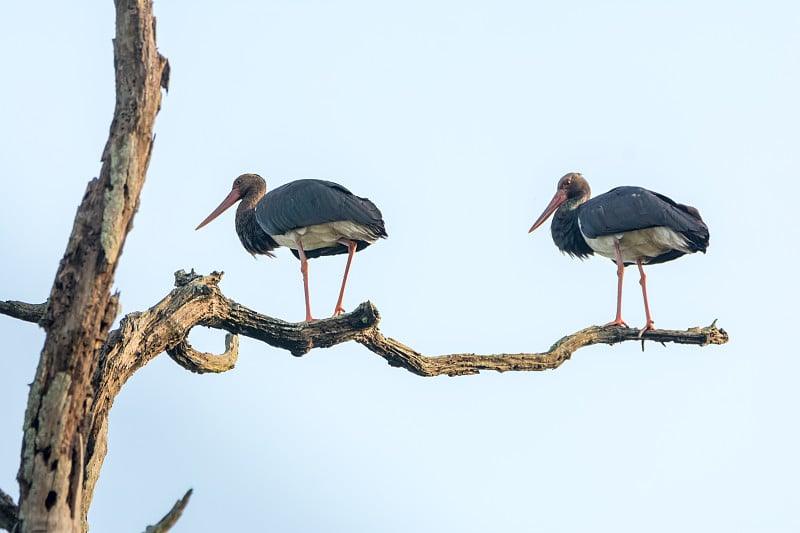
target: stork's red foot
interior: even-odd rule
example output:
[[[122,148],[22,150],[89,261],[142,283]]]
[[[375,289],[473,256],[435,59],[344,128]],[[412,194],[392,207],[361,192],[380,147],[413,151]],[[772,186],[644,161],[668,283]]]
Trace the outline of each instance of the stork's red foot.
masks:
[[[641,338],[645,331],[651,330],[654,330],[654,322],[651,320],[649,320],[646,325],[646,326],[642,328],[639,332],[638,336]]]
[[[336,317],[346,312],[346,311],[343,307],[339,306],[337,306],[333,313],[332,317]]]
[[[625,327],[629,327],[622,319],[621,317],[618,317],[613,321],[603,325],[602,327],[620,326]]]

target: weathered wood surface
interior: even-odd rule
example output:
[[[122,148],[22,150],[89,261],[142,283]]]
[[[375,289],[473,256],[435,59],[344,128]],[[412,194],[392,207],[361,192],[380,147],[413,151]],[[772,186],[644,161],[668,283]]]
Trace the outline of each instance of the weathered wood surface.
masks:
[[[441,375],[456,376],[477,374],[481,371],[540,371],[554,369],[570,358],[574,352],[580,348],[596,344],[614,344],[627,341],[649,341],[704,346],[710,344],[725,344],[728,340],[727,332],[713,325],[703,328],[693,328],[684,331],[664,330],[650,330],[640,337],[639,330],[630,328],[591,326],[564,337],[555,343],[548,351],[540,353],[509,353],[485,355],[465,353],[435,356],[426,356],[391,338],[386,338],[374,327],[357,337],[356,341],[387,360],[390,365],[404,368],[420,376],[434,376]]]
[[[727,343],[729,334],[715,324],[705,327],[693,327],[686,330],[648,330],[641,337],[639,330],[633,328],[590,326],[558,340],[548,351],[539,353],[483,354],[465,353],[434,356],[426,356],[394,339],[386,337],[379,331],[380,313],[371,301],[362,303],[354,311],[332,318],[306,323],[291,323],[258,313],[226,297],[218,286],[223,274],[215,272],[207,276],[181,271],[175,273],[175,288],[160,302],[145,312],[128,314],[121,320],[121,327],[111,333],[104,347],[104,380],[113,374],[126,378],[164,350],[179,364],[188,370],[199,373],[228,371],[234,367],[238,354],[238,333],[301,356],[316,348],[328,347],[353,340],[385,359],[390,365],[403,368],[421,376],[449,375],[454,376],[475,374],[483,370],[503,372],[512,371],[539,371],[557,368],[580,348],[597,344],[615,344],[628,341],[684,344],[702,346]],[[186,339],[191,329],[196,326],[206,326],[227,331],[225,351],[219,355],[198,352],[191,347]],[[0,309],[0,313],[16,316],[17,312]],[[37,318],[34,312],[29,318],[36,323]],[[146,340],[146,350],[138,349]]]
[[[46,308],[46,302],[41,304],[33,304],[17,301],[0,301],[0,314],[4,314],[25,321],[37,323],[42,317]]]
[[[87,440],[92,408],[91,380],[97,368],[100,351],[118,311],[117,296],[111,293],[115,270],[138,203],[152,149],[154,121],[160,106],[162,86],[166,86],[167,60],[157,52],[151,0],[116,0],[116,35],[114,41],[114,62],[116,81],[116,105],[107,143],[103,152],[100,176],[89,183],[77,212],[67,248],[59,266],[40,324],[47,333],[25,413],[21,464],[18,474],[20,493],[18,530],[22,532],[80,532],[87,528],[85,519],[95,481],[84,479]]]

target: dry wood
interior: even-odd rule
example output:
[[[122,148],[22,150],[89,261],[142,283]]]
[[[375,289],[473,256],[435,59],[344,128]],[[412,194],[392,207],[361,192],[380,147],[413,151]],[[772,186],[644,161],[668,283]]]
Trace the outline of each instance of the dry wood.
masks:
[[[555,343],[546,353],[523,353],[483,355],[466,353],[437,356],[426,356],[391,338],[384,337],[376,328],[372,328],[357,337],[356,341],[387,360],[390,365],[404,368],[420,376],[431,376],[444,375],[455,376],[476,374],[483,370],[502,372],[513,371],[538,371],[554,369],[570,358],[577,349],[595,344],[614,344],[626,341],[652,341],[663,343],[691,344],[702,346],[710,344],[724,344],[729,340],[726,332],[713,325],[703,328],[695,327],[684,331],[664,330],[650,330],[640,337],[639,330],[631,328],[591,326],[564,337]]]
[[[0,301],[0,314],[5,314],[24,321],[37,323],[43,315],[46,308],[46,303],[40,304],[32,304],[16,301]]]
[[[691,328],[684,331],[652,330],[639,337],[639,330],[630,328],[591,326],[559,340],[546,352],[483,355],[467,353],[438,356],[426,356],[395,340],[384,336],[378,328],[380,313],[371,302],[363,303],[350,313],[309,323],[290,323],[258,313],[226,297],[218,286],[223,274],[215,272],[207,276],[179,271],[175,273],[175,288],[147,311],[130,313],[123,318],[118,329],[111,331],[102,347],[91,385],[91,394],[96,398],[91,407],[85,459],[84,494],[90,502],[105,453],[108,415],[114,400],[124,384],[137,370],[165,351],[180,365],[194,373],[223,372],[233,368],[238,356],[238,333],[301,356],[314,348],[328,347],[353,340],[385,359],[390,365],[402,368],[421,376],[449,375],[454,376],[475,374],[482,370],[505,371],[538,371],[557,368],[579,348],[601,343],[612,344],[627,341],[691,344],[701,346],[726,343],[729,335],[714,324],[704,328]],[[225,353],[218,355],[197,352],[187,342],[192,327],[205,326],[227,331]],[[21,318],[17,312],[7,307],[0,312]],[[41,318],[32,313],[26,319],[36,322]]]
[[[613,344],[629,341],[687,344],[692,345],[725,344],[728,340],[728,334],[714,324],[682,330],[649,330],[639,337],[639,330],[632,328],[591,326],[559,339],[547,352],[480,355],[471,353],[426,356],[392,338],[385,337],[379,330],[380,313],[372,302],[364,302],[353,311],[340,316],[308,323],[290,323],[258,313],[224,296],[219,286],[223,274],[216,272],[206,276],[180,271],[175,273],[176,287],[158,304],[142,313],[131,313],[122,319],[120,328],[110,333],[104,348],[100,376],[105,382],[96,387],[98,395],[114,378],[122,378],[121,386],[135,371],[164,350],[179,364],[188,370],[199,373],[222,372],[232,369],[238,356],[238,340],[234,334],[241,334],[289,351],[299,357],[314,348],[328,347],[353,340],[385,359],[390,365],[403,368],[421,376],[449,375],[454,376],[475,374],[482,370],[505,371],[537,371],[557,368],[579,348],[596,344]],[[199,325],[228,331],[225,353],[218,355],[198,352],[191,347],[186,339],[191,329]]]
[[[180,517],[183,511],[188,503],[192,493],[192,489],[189,489],[181,499],[177,501],[168,513],[156,524],[146,528],[144,533],[165,533],[170,530]]]
[[[77,213],[66,251],[59,266],[46,308],[40,322],[47,334],[25,413],[21,465],[17,476],[20,488],[18,529],[23,533],[38,531],[79,532],[88,528],[85,519],[91,497],[84,498],[85,452],[93,399],[90,382],[97,366],[101,347],[118,312],[118,298],[110,292],[120,254],[137,207],[152,149],[154,120],[159,109],[167,62],[157,51],[151,0],[117,0],[116,5],[116,36],[114,40],[114,61],[116,80],[116,105],[107,143],[102,156],[103,163],[99,177],[89,183]]]

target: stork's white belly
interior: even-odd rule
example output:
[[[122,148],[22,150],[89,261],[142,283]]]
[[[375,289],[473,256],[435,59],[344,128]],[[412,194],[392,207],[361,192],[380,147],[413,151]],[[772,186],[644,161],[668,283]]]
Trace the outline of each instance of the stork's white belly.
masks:
[[[299,238],[305,251],[335,246],[340,240],[360,240],[372,243],[376,240],[376,235],[363,225],[350,221],[335,221],[291,230],[283,235],[272,235],[273,239],[281,246],[297,249],[296,239]]]
[[[661,226],[593,238],[589,238],[584,235],[585,240],[595,253],[602,256],[615,259],[614,242],[618,242],[623,262],[634,262],[640,258],[653,258],[672,250],[680,250],[688,253],[687,243],[682,235],[666,227]]]

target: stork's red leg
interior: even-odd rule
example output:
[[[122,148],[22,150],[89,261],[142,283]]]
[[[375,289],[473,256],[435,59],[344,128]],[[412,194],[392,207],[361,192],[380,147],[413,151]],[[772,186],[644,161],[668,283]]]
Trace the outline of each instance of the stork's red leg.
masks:
[[[628,327],[626,323],[623,321],[621,313],[624,270],[625,266],[620,251],[618,242],[615,241],[614,246],[616,264],[617,264],[618,287],[617,296],[617,307],[615,320],[604,325],[604,327],[613,326],[621,326]]]
[[[646,277],[641,259],[637,259],[637,265],[639,269],[640,275],[640,284],[642,288],[642,292],[644,301],[644,305],[646,314],[646,323],[645,327],[640,330],[639,335],[640,337],[645,331],[649,330],[654,329],[654,323],[651,317],[648,301],[646,287]]]
[[[305,322],[309,322],[314,320],[311,314],[309,293],[308,276],[308,262],[299,236],[295,241],[297,245],[298,254],[301,262],[301,265],[300,269],[303,276],[306,315]]]
[[[349,240],[340,240],[339,243],[348,247],[348,257],[341,287],[337,303],[333,315],[335,317],[341,314],[345,311],[343,307],[343,298],[346,282],[353,257],[357,247],[357,243]]]

